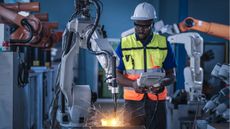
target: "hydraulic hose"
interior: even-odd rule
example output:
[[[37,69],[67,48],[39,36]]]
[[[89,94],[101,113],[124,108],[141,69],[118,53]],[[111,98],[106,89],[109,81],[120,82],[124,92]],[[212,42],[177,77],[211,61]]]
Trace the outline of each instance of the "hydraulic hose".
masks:
[[[71,48],[72,40],[74,33],[75,32],[70,31],[72,32],[67,32],[68,34],[67,40],[67,44],[64,49],[64,55],[68,54],[68,52],[69,52]]]
[[[26,39],[22,40],[14,39],[10,39],[10,43],[28,43],[32,40],[33,36],[33,32],[34,32],[32,25],[26,20],[28,19],[23,19],[21,22],[22,25],[28,28],[28,29],[30,33],[29,32],[29,37]]]
[[[95,55],[100,55],[105,54],[103,55],[108,55],[112,56],[109,52],[105,51],[93,51],[91,47],[90,38],[91,38],[99,23],[100,15],[101,15],[100,12],[101,8],[100,10],[100,4],[99,6],[98,0],[92,0],[92,3],[95,5],[96,9],[96,17],[93,27],[89,33],[86,40],[87,44],[87,47],[90,52]]]

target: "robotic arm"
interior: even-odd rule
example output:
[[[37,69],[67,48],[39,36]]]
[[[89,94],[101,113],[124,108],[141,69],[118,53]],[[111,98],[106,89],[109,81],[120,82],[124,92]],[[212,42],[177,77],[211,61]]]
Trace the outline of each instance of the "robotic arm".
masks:
[[[4,4],[0,4],[1,5],[8,9],[12,10],[13,11],[19,12],[20,11],[29,11],[38,12],[40,11],[40,7],[39,2],[22,3],[16,2],[18,3],[9,3],[5,4],[7,3]]]
[[[181,32],[185,32],[189,30],[194,30],[206,33],[210,35],[211,35],[222,38],[228,40],[230,40],[230,34],[229,36],[230,26],[220,24],[211,22],[212,23],[210,23],[200,20],[190,17],[185,18],[182,22],[181,21],[178,25]]]
[[[6,24],[15,25],[17,26],[15,30],[11,33],[11,36],[10,45],[17,45],[15,46],[22,45],[35,47],[50,48],[56,43],[60,40],[60,36],[61,32],[52,32],[52,30],[57,28],[58,27],[58,23],[54,22],[48,22],[48,14],[38,14],[30,15],[26,17],[21,15],[16,12],[21,11],[38,11],[40,10],[38,2],[33,2],[29,3],[25,3],[7,4],[1,4],[0,7],[0,22]]]
[[[93,22],[89,21],[84,21],[84,19],[73,19],[73,20],[69,22],[63,36],[63,45],[64,49],[62,57],[60,79],[60,84],[64,94],[65,94],[66,98],[68,101],[69,105],[72,105],[71,98],[70,100],[72,86],[73,76],[73,71],[72,71],[74,63],[75,58],[78,58],[79,51],[79,47],[87,49],[87,45],[86,41],[87,37],[87,34],[90,29],[89,26],[91,26]],[[90,45],[93,53],[94,51],[99,62],[105,71],[107,77],[105,78],[111,78],[112,76],[113,71],[112,66],[114,62],[112,62],[112,59],[114,55],[115,57],[115,53],[107,40],[102,38],[102,35],[100,35],[99,30],[95,30],[95,31],[90,39]]]
[[[60,79],[59,84],[61,92],[63,95],[65,100],[63,101],[62,106],[61,112],[62,113],[58,112],[58,119],[62,126],[73,126],[77,127],[81,126],[86,121],[79,122],[81,118],[86,118],[89,112],[88,110],[90,106],[91,96],[89,86],[82,86],[73,84],[73,79],[74,75],[73,70],[74,66],[78,65],[79,48],[83,48],[89,50],[90,53],[94,54],[97,58],[102,67],[105,71],[108,85],[111,92],[113,96],[114,104],[114,113],[116,114],[117,107],[117,103],[118,87],[116,83],[116,74],[115,74],[117,58],[115,53],[108,41],[105,38],[104,40],[101,32],[98,28],[98,24],[100,15],[100,7],[97,0],[87,1],[89,0],[82,0],[80,1],[75,1],[78,8],[77,10],[80,11],[73,15],[70,20],[67,24],[66,28],[63,34],[62,42],[63,52],[60,67]],[[96,6],[97,10],[97,14],[96,18],[94,22],[90,19],[87,9],[89,8],[87,4],[92,3]],[[64,122],[62,118],[67,115],[68,117],[68,122]]]
[[[155,31],[162,33],[166,33],[171,35],[173,34],[177,34],[182,32],[186,32],[190,30],[193,30],[209,34],[210,35],[222,38],[228,40],[230,40],[230,26],[225,25],[216,23],[211,23],[196,19],[191,17],[188,17],[183,20],[183,21],[178,24],[168,25],[164,25],[164,22],[161,20],[155,23],[154,25]]]
[[[184,33],[178,34],[171,36],[168,37],[168,41],[171,43],[177,43],[184,44],[187,53],[190,58],[190,66],[185,68],[184,70],[185,84],[185,90],[189,93],[190,101],[199,100],[202,92],[203,74],[203,70],[200,66],[200,57],[202,56],[203,52],[203,39],[198,33],[194,33],[190,32],[191,33]]]
[[[229,108],[229,100],[230,90],[230,86],[228,86],[220,90],[218,94],[214,95],[205,105],[203,109],[207,114],[207,111],[211,115],[208,120],[211,122],[214,121],[218,120],[218,118],[225,118],[223,119],[228,120],[230,119],[229,116],[230,109]]]
[[[205,112],[214,111],[219,108],[220,110],[222,106],[223,107],[224,106],[220,104],[227,102],[226,103],[226,108],[229,107],[229,99],[230,91],[230,87],[228,87],[230,86],[226,87],[220,90],[218,94],[213,96],[206,104],[203,109]],[[219,112],[218,114],[220,114]]]
[[[29,15],[28,17],[23,16],[9,9],[8,9],[2,5],[0,5],[0,16],[4,19],[15,25],[19,26],[18,27],[11,35],[11,43],[25,43],[38,41],[38,37],[35,37],[41,32],[42,28],[42,26],[39,19],[38,19],[34,16],[33,15]]]
[[[187,52],[187,53],[191,60],[190,61],[190,68],[186,67],[184,70],[185,82],[185,87],[187,92],[189,92],[190,100],[192,100],[198,97],[201,93],[202,89],[203,71],[200,67],[200,56],[202,55],[203,51],[203,39],[196,33],[186,33],[184,34],[180,32],[185,32],[189,30],[194,30],[206,33],[214,36],[223,38],[227,40],[230,40],[229,33],[230,28],[229,26],[215,23],[210,23],[195,19],[191,17],[188,17],[178,24],[168,25],[164,25],[163,21],[159,21],[154,25],[155,31],[159,32],[160,33],[166,33],[170,35],[175,35],[168,38],[169,42],[176,43],[183,43]],[[196,92],[197,89],[200,92]]]

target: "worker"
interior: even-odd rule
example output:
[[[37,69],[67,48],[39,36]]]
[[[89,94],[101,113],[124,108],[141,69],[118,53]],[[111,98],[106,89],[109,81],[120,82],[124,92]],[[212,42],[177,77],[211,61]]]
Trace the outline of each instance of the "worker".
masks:
[[[137,6],[131,19],[134,23],[135,33],[122,37],[121,41],[116,50],[116,52],[120,60],[119,64],[117,68],[117,80],[118,84],[124,88],[125,110],[124,117],[124,121],[128,121],[132,125],[145,125],[147,129],[166,129],[166,102],[167,90],[162,82],[158,88],[151,88],[154,93],[150,92],[146,92],[143,88],[138,87],[138,79],[141,73],[154,71],[155,70],[164,69],[167,77],[174,81],[174,69],[176,66],[174,55],[172,49],[170,45],[167,41],[165,37],[158,34],[153,31],[154,20],[156,20],[156,13],[155,8],[150,4],[145,2],[137,5]],[[154,92],[158,90],[158,93]]]

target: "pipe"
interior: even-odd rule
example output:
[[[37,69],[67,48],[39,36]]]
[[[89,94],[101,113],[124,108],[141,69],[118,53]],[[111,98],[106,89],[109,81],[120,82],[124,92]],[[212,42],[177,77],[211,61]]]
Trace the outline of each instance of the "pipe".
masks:
[[[44,28],[45,27],[46,27],[50,29],[58,29],[58,25],[60,25],[56,22],[44,22],[42,23]]]
[[[19,12],[20,11],[24,11],[35,12],[39,12],[40,10],[40,3],[38,2],[21,3],[17,2],[18,3],[14,3],[2,4],[1,5],[8,9],[12,10],[13,11]]]
[[[48,21],[49,20],[48,15],[48,13],[37,13],[39,14],[35,14],[33,15],[41,21]]]

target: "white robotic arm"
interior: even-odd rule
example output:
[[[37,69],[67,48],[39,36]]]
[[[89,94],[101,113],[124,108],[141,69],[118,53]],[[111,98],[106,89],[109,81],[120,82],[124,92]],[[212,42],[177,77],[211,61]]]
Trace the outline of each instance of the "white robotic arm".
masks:
[[[69,21],[63,34],[62,43],[62,49],[63,47],[61,62],[59,69],[56,83],[55,96],[50,109],[50,117],[52,117],[51,124],[51,128],[55,128],[56,118],[62,127],[81,127],[85,124],[88,117],[89,111],[91,104],[91,91],[88,85],[75,85],[73,81],[74,76],[74,72],[76,72],[76,67],[78,66],[79,48],[84,48],[96,56],[103,69],[105,70],[107,82],[113,96],[114,104],[114,114],[116,115],[117,106],[118,88],[116,81],[116,66],[118,59],[114,51],[111,46],[107,40],[103,38],[101,30],[98,28],[98,24],[100,17],[100,0],[75,0],[75,6],[76,11],[71,17]],[[91,3],[95,5],[96,9],[96,17],[94,22],[89,13],[89,8]],[[61,101],[59,101],[58,98],[60,92],[61,94]],[[61,107],[57,104],[61,102]]]
[[[66,100],[66,104],[64,104],[67,108],[66,113],[70,117],[68,126],[80,126],[79,121],[79,117],[87,117],[88,113],[89,113],[87,109],[90,107],[91,99],[91,94],[89,86],[81,86],[73,84],[74,72],[74,67],[78,66],[79,47],[84,48],[89,50],[93,54],[95,54],[98,60],[102,67],[105,71],[108,85],[112,92],[115,104],[115,112],[116,110],[116,106],[118,90],[115,79],[116,77],[115,71],[116,67],[116,62],[118,62],[118,59],[113,49],[109,43],[107,39],[104,39],[100,32],[98,28],[95,29],[90,37],[89,41],[90,43],[88,45],[87,41],[92,30],[93,22],[89,20],[77,18],[72,20],[68,23],[65,31],[63,35],[63,53],[61,62],[60,77],[60,88]],[[64,121],[58,120],[62,123]]]
[[[190,58],[190,66],[185,68],[184,70],[185,84],[185,90],[189,93],[190,101],[193,101],[199,99],[200,95],[201,97],[203,78],[203,70],[200,66],[200,57],[202,56],[203,52],[203,39],[198,33],[194,33],[190,32],[191,33],[184,33],[178,34],[171,36],[168,37],[168,41],[171,43],[175,43],[184,44],[187,53]]]

